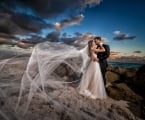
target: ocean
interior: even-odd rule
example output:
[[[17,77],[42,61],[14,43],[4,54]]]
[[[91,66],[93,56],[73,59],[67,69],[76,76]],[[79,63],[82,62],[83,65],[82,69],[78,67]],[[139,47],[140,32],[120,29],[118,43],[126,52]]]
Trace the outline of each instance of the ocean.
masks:
[[[132,63],[118,62],[108,62],[108,64],[114,67],[119,67],[128,68],[132,68],[139,69],[141,66],[145,65],[145,64],[137,63]]]

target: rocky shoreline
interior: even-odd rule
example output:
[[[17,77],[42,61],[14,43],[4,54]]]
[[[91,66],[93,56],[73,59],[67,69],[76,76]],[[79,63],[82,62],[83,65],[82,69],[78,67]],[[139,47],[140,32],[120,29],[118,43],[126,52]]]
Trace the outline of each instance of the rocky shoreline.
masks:
[[[129,108],[133,113],[134,114],[140,117],[144,117],[145,115],[145,95],[143,91],[145,87],[144,88],[145,84],[145,65],[137,70],[132,68],[127,69],[127,68],[116,67],[114,68],[110,66],[109,66],[107,70],[106,75],[107,82],[109,86],[107,87],[108,95],[112,98],[118,100],[122,100],[129,101]]]
[[[76,90],[76,86],[80,82],[71,84],[64,84],[62,88],[55,89],[48,87],[45,88],[48,96],[52,99],[47,100],[40,98],[41,94],[38,92],[33,98],[26,114],[23,117],[24,109],[25,109],[28,95],[28,91],[25,91],[22,97],[19,110],[15,113],[15,108],[17,104],[19,93],[21,78],[27,65],[29,58],[29,53],[25,56],[20,56],[13,59],[14,64],[7,64],[2,70],[0,74],[0,120],[6,120],[4,119],[13,120],[61,120],[91,120],[101,119],[104,120],[136,120],[143,119],[145,114],[145,97],[144,93],[145,85],[145,66],[142,66],[139,70],[122,68],[120,67],[115,67],[108,66],[106,74],[107,84],[107,92],[109,97],[105,100],[95,100],[89,99],[78,94]],[[65,78],[66,81],[72,81],[82,76],[72,70],[65,64],[61,64],[56,70],[56,74],[57,73],[62,76],[63,80]],[[64,77],[67,76],[67,78]]]

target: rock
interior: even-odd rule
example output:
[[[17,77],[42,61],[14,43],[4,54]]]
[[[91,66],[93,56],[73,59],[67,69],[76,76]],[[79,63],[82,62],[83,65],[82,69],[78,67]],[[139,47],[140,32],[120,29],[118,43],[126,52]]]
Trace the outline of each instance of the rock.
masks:
[[[117,74],[113,72],[109,71],[107,71],[105,75],[106,79],[106,83],[110,83],[120,80],[120,76]]]
[[[145,99],[145,91],[144,93],[145,89],[145,65],[141,67],[136,73],[136,75],[134,79],[134,83],[135,85],[140,91],[144,97]]]
[[[127,69],[125,68],[119,67],[115,67],[114,69],[114,73],[115,72],[122,75],[123,73],[124,75]]]
[[[18,120],[18,119],[14,111],[14,109],[10,108],[12,107],[8,105],[10,105],[7,101],[7,97],[5,95],[2,91],[2,89],[0,89],[0,119],[3,120],[8,120],[6,119],[11,120]]]
[[[66,64],[62,63],[63,64],[59,64],[61,65],[57,67],[57,70],[56,68],[54,72],[61,77],[67,76],[68,72],[68,70],[67,72],[68,66]],[[72,71],[71,70],[71,72],[72,72]]]
[[[111,97],[118,100],[126,100],[132,102],[137,102],[138,104],[138,102],[143,100],[143,98],[135,93],[124,83],[118,83],[120,84],[116,84],[112,86],[107,89],[110,97]]]
[[[143,66],[139,68],[140,69],[136,72],[136,76],[134,78],[134,88],[138,94],[140,94],[144,99],[144,101],[142,107],[142,114],[144,117],[145,119],[145,65],[143,65]]]
[[[141,117],[142,115],[142,111],[141,113],[142,109],[142,105],[143,99],[142,97],[138,95],[134,92],[124,83],[119,83],[121,84],[116,84],[112,86],[110,86],[107,88],[108,94],[111,98],[118,100],[122,100],[129,101],[130,107],[131,111],[136,115]]]
[[[113,65],[108,64],[107,68],[105,69],[108,71],[113,71],[114,67],[111,66]]]
[[[135,76],[136,74],[136,69],[134,69],[130,68],[126,70],[125,75],[126,77],[130,78]]]
[[[93,100],[82,96],[78,94],[76,90],[72,87],[64,86],[62,89],[56,90],[55,91],[51,93],[47,93],[49,97],[52,97],[53,99],[52,101],[48,101],[46,102],[39,96],[34,96],[28,111],[24,118],[27,120],[32,119],[38,120],[42,119],[59,120],[85,120],[108,119],[113,119],[122,120],[122,119],[126,120],[130,119],[134,120],[137,118],[124,106],[128,105],[126,103],[122,104],[122,102],[113,100],[114,99],[109,98],[105,100]],[[26,99],[21,99],[24,101],[23,104],[26,104]]]
[[[56,75],[59,76],[63,81],[70,82],[79,81],[81,79],[82,73],[78,72],[74,70],[69,66],[65,63],[62,63],[55,69],[54,74],[58,74]],[[79,68],[80,65],[80,68],[82,63],[81,62],[81,58],[72,58],[70,59],[65,60],[70,63],[69,64],[75,68]]]

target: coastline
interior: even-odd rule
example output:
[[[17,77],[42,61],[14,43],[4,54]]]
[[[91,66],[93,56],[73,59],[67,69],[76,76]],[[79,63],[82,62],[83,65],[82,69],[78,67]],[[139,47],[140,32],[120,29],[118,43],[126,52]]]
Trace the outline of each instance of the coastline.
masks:
[[[128,62],[114,61],[108,61],[108,65],[111,65],[113,67],[118,67],[129,68],[133,68],[137,70],[142,66],[145,65],[145,63],[132,62]]]

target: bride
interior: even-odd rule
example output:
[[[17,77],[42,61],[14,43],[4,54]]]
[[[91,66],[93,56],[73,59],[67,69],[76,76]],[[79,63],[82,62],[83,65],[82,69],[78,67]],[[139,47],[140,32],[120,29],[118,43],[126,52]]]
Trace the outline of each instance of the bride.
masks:
[[[88,51],[89,61],[88,65],[84,71],[83,70],[83,75],[79,86],[78,89],[79,89],[79,93],[84,96],[86,96],[93,99],[100,98],[98,99],[103,99],[107,97],[107,95],[105,89],[102,75],[99,63],[97,60],[97,54],[95,53],[96,51],[100,52],[104,52],[105,50],[103,46],[101,44],[99,49],[96,49],[96,45],[94,41],[95,40],[90,40],[88,43]]]

